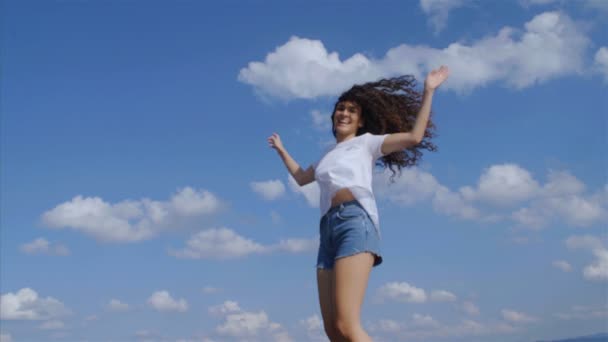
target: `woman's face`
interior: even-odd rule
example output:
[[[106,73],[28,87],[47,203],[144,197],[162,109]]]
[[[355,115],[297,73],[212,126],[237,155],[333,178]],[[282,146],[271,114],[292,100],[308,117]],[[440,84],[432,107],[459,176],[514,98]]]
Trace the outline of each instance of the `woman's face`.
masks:
[[[344,101],[337,104],[333,120],[333,125],[337,136],[341,136],[343,137],[351,135],[356,135],[357,130],[361,127],[363,127],[363,120],[361,114],[361,107],[354,102],[348,101]]]

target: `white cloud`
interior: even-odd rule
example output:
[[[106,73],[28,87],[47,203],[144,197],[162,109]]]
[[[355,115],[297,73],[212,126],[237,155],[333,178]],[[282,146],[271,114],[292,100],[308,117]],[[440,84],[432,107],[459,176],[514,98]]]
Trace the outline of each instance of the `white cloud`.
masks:
[[[599,280],[608,281],[608,249],[603,248],[601,249],[596,249],[592,251],[596,259],[589,265],[584,268],[583,273],[584,277],[589,280]]]
[[[529,323],[537,321],[538,319],[524,313],[506,309],[503,309],[501,312],[504,319],[511,322],[518,323]]]
[[[252,85],[259,94],[288,100],[298,98],[310,99],[322,96],[334,96],[355,84],[387,77],[405,74],[411,74],[421,80],[428,71],[444,64],[451,68],[451,76],[441,88],[462,91],[469,91],[492,82],[501,82],[516,88],[524,88],[562,76],[583,74],[585,54],[591,40],[564,12],[546,12],[533,17],[522,30],[506,26],[493,36],[487,36],[471,43],[455,42],[442,49],[438,49],[425,46],[403,44],[389,50],[382,59],[375,60],[358,53],[342,61],[337,52],[328,52],[321,41],[295,37],[266,56],[264,62],[250,62],[248,66],[240,70],[238,78],[241,82]]]
[[[123,303],[119,300],[115,299],[111,299],[109,303],[107,304],[107,308],[112,311],[125,311],[129,310],[129,305],[125,303]]]
[[[173,228],[180,219],[213,214],[221,209],[223,203],[213,194],[204,190],[197,191],[189,187],[181,189],[168,200],[163,202],[155,201],[145,198],[138,201],[127,200],[113,204],[108,203],[97,197],[88,197],[76,196],[71,201],[63,203],[44,213],[42,217],[44,223],[48,226],[54,228],[69,228],[78,231],[102,241],[115,242],[133,242],[151,238],[157,235],[161,230]]]
[[[435,211],[448,215],[468,219],[480,218],[480,214],[478,210],[471,205],[462,195],[451,191],[446,187],[442,185],[429,173],[422,171],[416,167],[403,169],[400,176],[396,178],[394,183],[389,183],[391,172],[386,169],[384,173],[374,175],[374,192],[378,198],[386,197],[391,201],[405,206],[409,206],[422,201],[431,200]]]
[[[608,82],[608,47],[601,47],[596,53],[594,59],[595,67],[599,74],[604,75],[603,76],[606,82]]]
[[[483,171],[475,186],[463,186],[456,192],[443,185],[432,175],[416,167],[403,169],[400,176],[395,178],[395,183],[389,183],[390,171],[374,174],[374,192],[380,200],[385,199],[404,206],[410,206],[421,202],[430,200],[435,211],[445,215],[483,222],[495,222],[508,218],[524,228],[535,229],[543,228],[553,221],[564,223],[577,227],[587,227],[597,223],[608,221],[608,186],[590,194],[584,194],[585,185],[569,172],[549,170],[547,181],[542,187],[528,171],[515,164],[500,164],[491,166]],[[483,212],[478,206],[484,208]]]
[[[585,279],[596,281],[608,281],[608,250],[603,242],[599,238],[589,235],[585,235],[581,236],[571,236],[566,239],[566,246],[570,249],[584,249],[589,251],[596,257],[593,261],[583,269],[583,275]]]
[[[285,192],[285,187],[280,180],[268,180],[270,181],[256,182],[251,182],[250,185],[253,191],[257,193],[267,200],[274,200],[282,196]]]
[[[458,298],[454,294],[448,291],[442,290],[435,290],[431,292],[430,300],[437,302],[451,302],[456,300]]]
[[[63,303],[52,297],[40,298],[37,292],[29,288],[24,288],[15,293],[9,293],[1,295],[0,304],[0,318],[8,320],[47,320],[56,318],[70,313]]]
[[[70,254],[69,249],[64,245],[57,243],[51,243],[47,240],[43,238],[38,238],[28,243],[24,244],[20,246],[21,251],[27,254],[33,255],[36,254],[54,255],[61,256],[66,256]]]
[[[210,214],[217,212],[221,208],[221,203],[217,197],[209,191],[203,190],[197,191],[189,187],[185,187],[172,196],[170,203],[170,208],[181,216],[194,216]]]
[[[152,294],[147,301],[149,305],[158,311],[163,311],[168,312],[172,311],[179,312],[184,312],[188,310],[188,305],[185,299],[174,299],[166,290],[160,290],[162,291],[157,291]]]
[[[595,194],[584,195],[585,185],[567,171],[556,171],[550,170],[548,177],[548,182],[539,190],[531,204],[513,212],[512,217],[516,222],[525,227],[536,229],[543,228],[555,219],[577,227],[587,227],[599,222],[606,221],[608,217],[608,192],[606,188],[598,190]]]
[[[199,232],[193,236],[187,241],[184,249],[169,252],[171,255],[182,258],[205,259],[209,258],[220,259],[225,259],[242,257],[254,253],[263,253],[267,251],[266,247],[251,240],[243,237],[228,228],[214,228]]]
[[[472,315],[479,315],[480,311],[478,307],[473,303],[469,301],[465,301],[462,305],[463,309],[467,314]]]
[[[247,312],[240,308],[237,302],[233,301],[225,301],[223,304],[209,308],[209,312],[213,315],[218,316],[223,316],[223,322],[215,328],[215,332],[219,335],[224,337],[243,338],[261,338],[265,340],[273,340],[277,342],[283,342],[292,341],[292,339],[281,325],[275,322],[272,322],[264,311],[254,312]]]
[[[318,247],[318,238],[308,239],[292,238],[281,240],[278,244],[263,245],[246,238],[227,228],[212,228],[200,232],[192,236],[186,243],[186,247],[179,250],[170,249],[168,253],[173,256],[180,258],[203,259],[230,259],[242,257],[253,254],[257,254],[270,253],[280,251],[291,253],[301,253],[313,251]]]
[[[425,14],[429,15],[429,22],[433,27],[436,34],[443,30],[445,28],[447,21],[449,12],[454,9],[460,7],[464,5],[466,1],[464,0],[420,0],[420,6],[425,13]]]
[[[532,198],[538,191],[539,187],[538,183],[534,180],[528,171],[514,164],[504,164],[500,165],[494,165],[484,170],[478,182],[476,190],[469,187],[461,189],[463,196],[469,200],[479,200],[488,202],[499,205],[510,205]]]
[[[208,311],[211,315],[216,316],[222,316],[226,315],[230,313],[241,312],[242,310],[236,301],[232,301],[228,300],[229,301],[226,301],[220,305],[209,307]]]
[[[50,320],[42,323],[39,328],[43,330],[60,330],[65,328],[65,325],[63,321],[57,320]]]
[[[412,319],[413,324],[416,326],[421,327],[419,326],[426,327],[438,327],[439,323],[429,315],[413,314]]]
[[[441,340],[462,339],[468,336],[475,336],[492,335],[512,333],[518,330],[511,325],[504,323],[486,324],[471,320],[465,319],[460,324],[450,325],[442,324],[429,315],[414,314],[411,320],[402,324],[393,320],[380,320],[371,324],[371,331],[379,331],[390,335],[386,340],[393,341],[416,341],[440,338]]]
[[[295,193],[302,194],[305,198],[308,204],[312,207],[319,207],[320,197],[320,189],[318,184],[316,181],[303,186],[299,186],[295,180],[291,175],[288,175],[288,183],[291,190]]]
[[[427,296],[425,290],[411,285],[405,282],[391,282],[382,286],[378,291],[378,295],[383,298],[404,302],[421,303],[426,302]]]
[[[565,272],[569,272],[572,270],[572,266],[567,262],[563,260],[557,260],[552,263],[552,264],[554,267],[559,269]]]
[[[603,248],[602,240],[596,237],[589,235],[583,235],[581,236],[571,236],[566,239],[566,246],[570,249],[587,249],[591,250]]]

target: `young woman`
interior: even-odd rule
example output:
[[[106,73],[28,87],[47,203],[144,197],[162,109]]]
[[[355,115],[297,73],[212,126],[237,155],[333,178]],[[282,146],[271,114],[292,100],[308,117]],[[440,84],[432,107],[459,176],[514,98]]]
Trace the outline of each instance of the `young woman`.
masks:
[[[321,193],[320,243],[317,260],[317,279],[319,300],[326,334],[331,341],[347,341],[366,342],[371,340],[360,324],[360,312],[371,269],[381,263],[379,220],[374,196],[372,190],[372,171],[375,163],[389,168],[395,177],[395,170],[416,164],[421,154],[421,149],[435,151],[436,147],[429,141],[434,135],[434,125],[430,119],[432,97],[436,88],[446,80],[449,74],[448,67],[443,66],[429,73],[425,81],[423,95],[416,91],[414,78],[408,75],[354,86],[339,97],[331,117],[333,134],[337,142],[316,163],[304,170],[297,164],[284,147],[278,134],[274,133],[268,140],[269,145],[277,151],[292,176],[301,187],[317,180]]]

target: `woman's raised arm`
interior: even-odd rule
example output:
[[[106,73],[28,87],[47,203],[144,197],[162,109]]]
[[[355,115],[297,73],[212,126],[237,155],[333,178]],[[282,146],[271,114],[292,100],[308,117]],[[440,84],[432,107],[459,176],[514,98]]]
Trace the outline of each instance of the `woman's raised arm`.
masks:
[[[289,172],[294,178],[298,185],[303,186],[310,183],[314,181],[314,170],[311,165],[307,170],[303,170],[297,162],[292,158],[284,147],[281,141],[280,137],[277,133],[273,133],[268,139],[269,146],[275,149],[283,161]]]
[[[420,109],[414,126],[412,131],[391,134],[384,139],[381,149],[383,155],[388,154],[412,147],[420,143],[423,139],[430,115],[432,100],[434,92],[449,76],[449,69],[444,65],[439,68],[431,71],[425,80],[424,92]]]

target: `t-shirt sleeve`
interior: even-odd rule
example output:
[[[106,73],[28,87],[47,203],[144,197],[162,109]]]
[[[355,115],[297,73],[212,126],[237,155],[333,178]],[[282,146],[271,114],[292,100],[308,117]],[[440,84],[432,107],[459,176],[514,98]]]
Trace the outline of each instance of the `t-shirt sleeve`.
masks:
[[[383,156],[381,149],[384,139],[390,134],[378,135],[369,134],[368,138],[366,140],[367,146],[374,160],[375,160]]]

